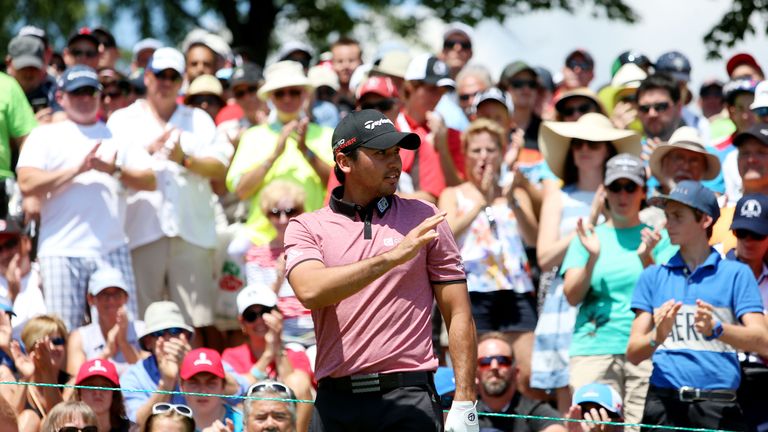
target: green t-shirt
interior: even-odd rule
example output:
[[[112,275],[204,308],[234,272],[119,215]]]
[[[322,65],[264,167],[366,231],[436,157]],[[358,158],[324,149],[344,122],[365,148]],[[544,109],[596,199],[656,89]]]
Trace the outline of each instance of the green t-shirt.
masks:
[[[0,71],[0,178],[13,177],[14,175],[11,169],[11,152],[10,139],[28,135],[37,124],[33,111],[21,87],[14,78]]]
[[[265,185],[279,179],[292,181],[301,186],[305,193],[304,211],[309,212],[322,208],[325,195],[325,179],[321,180],[299,149],[298,144],[293,137],[289,137],[284,150],[265,175],[262,185],[251,198],[250,212],[246,225],[252,242],[257,245],[263,245],[272,240],[276,234],[275,229],[261,210],[261,192]],[[275,150],[281,127],[265,125],[258,125],[250,128],[244,133],[230,166],[226,178],[226,185],[230,191],[234,191],[239,180],[242,176],[267,160]],[[332,165],[333,157],[331,142],[333,130],[310,122],[306,135],[306,146],[320,159]]]
[[[605,223],[594,228],[600,242],[600,253],[593,270],[589,290],[580,306],[576,320],[570,351],[570,356],[625,354],[634,315],[630,307],[635,284],[644,268],[636,252],[641,242],[641,230],[649,226],[642,224],[631,228],[617,229]],[[568,269],[584,267],[590,257],[577,236],[570,244],[565,256],[562,267],[563,275]],[[652,256],[657,264],[666,263],[677,251],[679,247],[671,245],[667,232],[663,229],[661,239],[652,252]]]

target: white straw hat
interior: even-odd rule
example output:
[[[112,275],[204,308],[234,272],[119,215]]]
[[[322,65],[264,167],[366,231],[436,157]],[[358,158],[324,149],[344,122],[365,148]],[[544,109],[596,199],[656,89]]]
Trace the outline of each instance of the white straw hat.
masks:
[[[273,64],[266,68],[265,73],[265,83],[258,91],[259,99],[266,100],[273,91],[283,88],[292,87],[305,87],[307,91],[312,91],[313,88],[308,78],[304,73],[303,66],[298,62],[289,60],[285,60]]]

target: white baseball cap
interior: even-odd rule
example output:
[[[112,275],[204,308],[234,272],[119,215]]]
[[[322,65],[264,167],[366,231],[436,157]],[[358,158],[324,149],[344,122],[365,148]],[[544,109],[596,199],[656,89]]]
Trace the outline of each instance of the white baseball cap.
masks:
[[[238,294],[236,300],[238,310],[238,314],[242,315],[244,311],[253,305],[260,305],[271,308],[276,306],[277,302],[277,295],[269,287],[262,285],[249,285],[242,289]]]

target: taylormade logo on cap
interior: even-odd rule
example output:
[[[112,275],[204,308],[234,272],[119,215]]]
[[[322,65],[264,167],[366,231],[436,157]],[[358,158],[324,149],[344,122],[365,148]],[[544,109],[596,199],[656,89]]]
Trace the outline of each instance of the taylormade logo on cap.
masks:
[[[365,122],[364,127],[367,129],[372,130],[378,126],[388,123],[394,126],[394,124],[387,118],[382,118],[380,119],[375,121],[371,120]]]

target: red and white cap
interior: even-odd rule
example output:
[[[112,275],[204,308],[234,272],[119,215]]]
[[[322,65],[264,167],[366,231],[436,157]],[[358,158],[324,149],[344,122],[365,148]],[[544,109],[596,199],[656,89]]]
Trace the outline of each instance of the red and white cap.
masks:
[[[391,78],[380,76],[371,76],[357,88],[356,97],[358,100],[364,96],[371,93],[379,95],[385,98],[398,98],[398,91]]]
[[[182,379],[187,380],[198,373],[207,372],[212,374],[220,378],[225,378],[225,374],[221,357],[217,351],[207,348],[198,348],[188,352],[182,363],[180,371],[180,375]]]
[[[96,376],[100,376],[109,380],[118,387],[120,386],[119,377],[115,365],[110,360],[104,359],[92,359],[83,363],[79,370],[76,378],[75,385],[79,385],[87,379]]]

